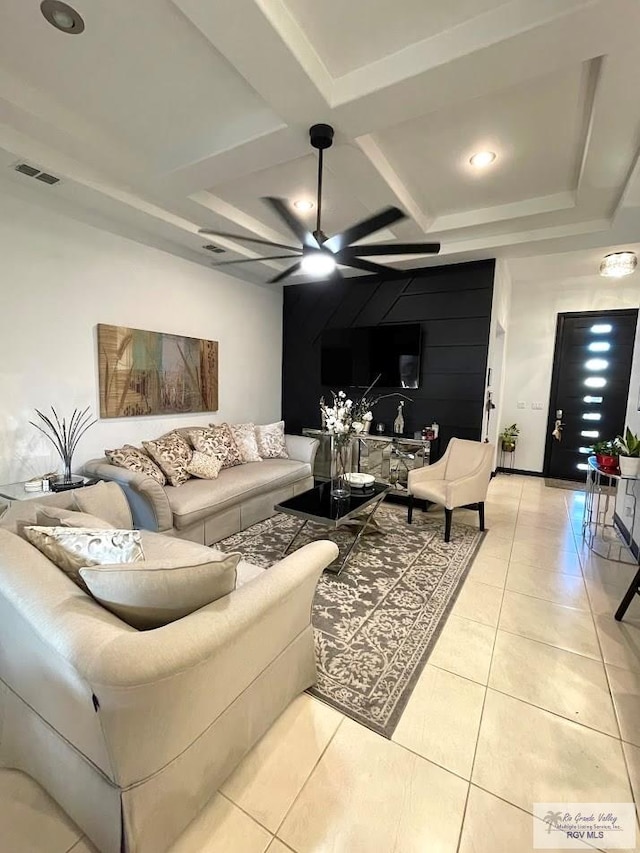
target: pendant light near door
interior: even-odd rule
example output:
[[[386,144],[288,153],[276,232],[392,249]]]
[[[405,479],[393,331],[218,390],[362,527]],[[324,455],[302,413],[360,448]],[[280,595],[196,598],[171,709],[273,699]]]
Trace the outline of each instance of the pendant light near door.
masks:
[[[637,257],[635,253],[630,251],[624,251],[607,254],[603,259],[600,265],[600,275],[606,277],[619,278],[624,277],[633,273],[637,266]]]

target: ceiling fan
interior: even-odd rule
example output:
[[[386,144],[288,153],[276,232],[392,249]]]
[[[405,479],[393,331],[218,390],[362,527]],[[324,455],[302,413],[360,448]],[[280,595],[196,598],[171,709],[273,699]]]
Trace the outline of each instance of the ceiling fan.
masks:
[[[286,250],[296,254],[280,255],[225,261],[213,265],[218,266],[268,260],[295,259],[295,263],[271,279],[269,283],[276,283],[299,271],[315,277],[340,276],[338,265],[387,276],[403,274],[400,270],[372,262],[365,258],[378,255],[437,254],[440,249],[440,243],[397,243],[357,245],[353,244],[381,229],[407,217],[398,207],[389,207],[355,224],[341,233],[328,237],[321,229],[322,200],[323,152],[333,144],[334,129],[328,124],[315,124],[309,130],[311,146],[319,151],[318,168],[316,228],[312,233],[303,221],[294,214],[284,199],[269,197],[263,199],[301,242],[301,247],[210,229],[200,229],[199,233],[208,235],[231,238],[235,240]]]

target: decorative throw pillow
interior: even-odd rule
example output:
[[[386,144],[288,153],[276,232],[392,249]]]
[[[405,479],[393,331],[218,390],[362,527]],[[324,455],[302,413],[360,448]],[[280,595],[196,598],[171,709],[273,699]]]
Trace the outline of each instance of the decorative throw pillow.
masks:
[[[188,473],[193,477],[204,479],[216,479],[222,467],[222,462],[218,457],[209,454],[194,450],[190,463],[187,466]]]
[[[93,565],[117,563],[131,563],[145,559],[139,531],[128,530],[30,526],[25,528],[25,536],[31,543],[81,587],[85,588],[79,573],[80,568]]]
[[[243,463],[263,461],[259,453],[256,438],[255,426],[252,422],[244,424],[235,424],[227,425],[229,428],[240,453],[241,457]]]
[[[124,468],[131,471],[149,476],[155,480],[161,485],[166,484],[166,478],[162,471],[150,457],[147,453],[134,446],[126,444],[123,447],[112,450],[105,450],[105,455],[111,464]]]
[[[196,450],[219,458],[223,468],[232,467],[243,462],[238,448],[227,424],[222,424],[218,426],[213,425],[209,427],[195,428],[189,430],[189,439]]]
[[[80,569],[80,574],[92,596],[105,607],[133,627],[141,630],[159,627],[181,618],[226,595],[234,590],[236,582],[236,568],[241,558],[239,553],[226,554],[207,549],[207,553],[195,558],[191,555],[186,558],[148,560],[129,565],[104,565]]]
[[[153,441],[143,442],[144,448],[160,467],[172,486],[180,486],[191,477],[186,468],[191,459],[192,451],[187,441],[179,433],[173,432]]]
[[[87,513],[69,510],[54,506],[48,507],[41,505],[38,508],[36,523],[38,526],[53,527],[63,527],[93,529],[115,529],[113,525],[109,522]]]
[[[259,455],[264,459],[273,458],[289,458],[286,447],[284,428],[284,420],[279,422],[265,425],[255,425],[255,431]]]
[[[134,525],[131,510],[125,494],[122,488],[118,483],[102,481],[92,486],[74,490],[74,502],[76,510],[90,514],[110,523],[115,529],[132,529]]]

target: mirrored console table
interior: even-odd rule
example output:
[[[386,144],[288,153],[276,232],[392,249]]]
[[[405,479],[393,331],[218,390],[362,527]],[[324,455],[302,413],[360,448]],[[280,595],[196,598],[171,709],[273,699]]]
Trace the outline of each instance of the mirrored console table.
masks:
[[[352,465],[354,470],[374,475],[377,481],[389,483],[392,488],[390,495],[407,496],[407,479],[409,470],[430,464],[431,440],[419,439],[396,435],[361,434],[352,441]],[[302,431],[305,436],[317,438],[320,442],[313,473],[317,479],[330,479],[332,475],[331,468],[331,435],[326,431],[316,429],[306,428]]]
[[[595,455],[587,459],[588,466],[585,493],[585,503],[582,528],[583,539],[590,550],[599,556],[611,561],[633,565],[640,565],[640,552],[633,538],[636,521],[638,490],[640,486],[640,476],[625,476],[600,467],[597,463]],[[640,569],[636,574],[615,615],[618,621],[622,619],[631,602],[636,594],[640,595]],[[624,515],[624,522],[616,515],[616,502],[621,496]]]

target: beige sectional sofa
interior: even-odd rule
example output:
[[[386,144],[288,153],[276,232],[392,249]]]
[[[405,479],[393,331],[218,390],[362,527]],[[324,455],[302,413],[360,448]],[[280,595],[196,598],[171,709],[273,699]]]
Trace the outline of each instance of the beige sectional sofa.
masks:
[[[314,644],[310,616],[312,598],[321,572],[338,554],[334,544],[322,540],[303,547],[267,570],[241,562],[238,571],[240,582],[234,592],[162,628],[138,632],[99,605],[26,540],[3,528],[0,518],[0,766],[24,771],[44,787],[103,853],[160,853],[165,852],[290,701],[315,680]],[[41,500],[73,508],[72,492]],[[128,511],[121,491],[118,518]],[[146,550],[154,538],[143,535]]]
[[[319,443],[316,439],[292,435],[285,435],[288,459],[266,459],[260,462],[251,462],[222,470],[216,480],[192,479],[180,486],[161,485],[150,477],[109,464],[106,458],[92,460],[84,465],[84,473],[88,476],[116,482],[124,489],[132,509],[135,527],[177,536],[206,545],[210,545],[272,515],[274,504],[314,487],[313,464]],[[189,428],[177,430],[186,434]]]

